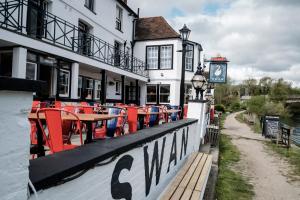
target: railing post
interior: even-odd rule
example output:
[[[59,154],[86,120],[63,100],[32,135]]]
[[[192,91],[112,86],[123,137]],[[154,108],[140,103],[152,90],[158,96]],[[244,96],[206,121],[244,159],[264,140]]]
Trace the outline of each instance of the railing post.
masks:
[[[56,22],[57,24],[56,20],[56,16],[54,16],[54,25],[53,38],[53,43],[55,43],[56,37]]]
[[[7,29],[7,18],[8,14],[7,16],[8,8],[8,4],[7,0],[5,1],[4,12],[5,10],[4,15],[4,22],[6,26]]]
[[[75,41],[75,28],[76,30],[75,25],[73,25],[73,31],[72,44],[72,51],[75,51],[74,47]]]

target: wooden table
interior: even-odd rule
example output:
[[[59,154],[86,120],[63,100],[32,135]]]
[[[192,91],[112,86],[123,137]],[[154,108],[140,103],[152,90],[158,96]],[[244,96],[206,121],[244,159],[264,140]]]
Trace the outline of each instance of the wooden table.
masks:
[[[107,120],[119,117],[119,115],[115,115],[101,114],[76,114],[78,117],[80,121],[85,121],[83,122],[90,121],[98,121]],[[65,120],[77,120],[73,115],[63,114],[62,115],[62,119]],[[31,113],[28,115],[28,119],[35,120],[37,119],[37,114],[35,113]],[[45,119],[45,117],[44,113],[40,113],[39,115],[40,119]]]
[[[78,116],[79,120],[85,123],[86,123],[87,129],[87,134],[85,142],[86,145],[86,143],[90,143],[93,141],[92,136],[92,123],[95,122],[106,120],[108,120],[119,117],[119,115],[98,114],[75,114]],[[38,123],[37,119],[37,113],[29,113],[28,118],[30,120],[36,121],[37,131],[37,137],[38,145],[37,143],[38,153],[38,157],[46,155],[45,154],[43,143],[43,136],[41,128]],[[61,116],[63,120],[78,120],[73,115],[63,114]],[[45,115],[44,113],[40,113],[39,115],[40,119],[45,119]]]

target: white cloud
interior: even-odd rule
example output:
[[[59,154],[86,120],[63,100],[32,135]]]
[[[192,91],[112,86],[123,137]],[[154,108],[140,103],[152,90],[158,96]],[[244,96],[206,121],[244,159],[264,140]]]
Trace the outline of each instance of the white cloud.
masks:
[[[219,53],[227,57],[230,61],[228,75],[238,81],[251,77],[271,76],[273,78],[283,78],[290,81],[293,81],[294,85],[300,86],[300,28],[299,24],[300,20],[300,1],[298,0],[236,0],[214,0],[210,1],[200,0],[165,0],[161,1],[157,0],[129,0],[130,5],[135,8],[140,7],[142,16],[154,16],[161,15],[165,17],[174,28],[176,30],[180,29],[185,22],[192,31],[190,39],[202,44],[206,57],[214,56]],[[175,8],[183,12],[183,16],[177,16],[171,11]]]

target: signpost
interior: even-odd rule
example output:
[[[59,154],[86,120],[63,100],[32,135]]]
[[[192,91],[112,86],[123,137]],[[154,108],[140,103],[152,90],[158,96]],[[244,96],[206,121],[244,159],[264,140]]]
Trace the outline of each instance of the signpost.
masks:
[[[279,116],[271,115],[267,115],[264,117],[263,128],[263,132],[262,134],[266,137],[276,138],[279,132]]]

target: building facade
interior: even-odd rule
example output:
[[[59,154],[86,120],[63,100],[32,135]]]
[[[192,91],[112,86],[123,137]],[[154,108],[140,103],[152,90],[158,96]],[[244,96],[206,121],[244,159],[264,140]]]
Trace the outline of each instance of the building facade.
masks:
[[[135,55],[145,61],[149,74],[150,82],[147,83],[146,90],[146,104],[164,104],[179,105],[180,97],[180,84],[182,68],[182,41],[179,34],[171,27],[163,17],[150,17],[148,18],[139,18],[136,24],[135,45],[134,47]],[[185,100],[192,99],[193,90],[191,80],[198,66],[201,65],[201,56],[202,46],[196,42],[188,41],[185,62]]]
[[[78,101],[83,100],[97,101],[103,103],[112,103],[159,104],[166,104],[179,105],[180,85],[182,66],[182,41],[179,34],[171,27],[163,17],[139,18],[138,14],[129,7],[126,0],[4,0],[0,0],[0,76],[6,76],[46,81],[48,85],[48,92],[43,94],[37,93],[34,98],[49,99],[59,99],[67,101]],[[192,77],[197,68],[201,63],[202,57],[201,53],[202,49],[200,44],[192,41],[188,41],[185,63],[185,100],[191,99],[194,93],[191,82]]]
[[[116,0],[79,0],[0,0],[0,75],[46,81],[48,85],[48,94],[36,94],[36,98],[42,97],[68,100],[81,99],[99,101],[103,103],[110,102],[139,103],[142,98],[142,89],[148,80],[148,75],[143,61],[133,56],[134,52],[134,24],[139,16],[128,6],[126,1]]]

